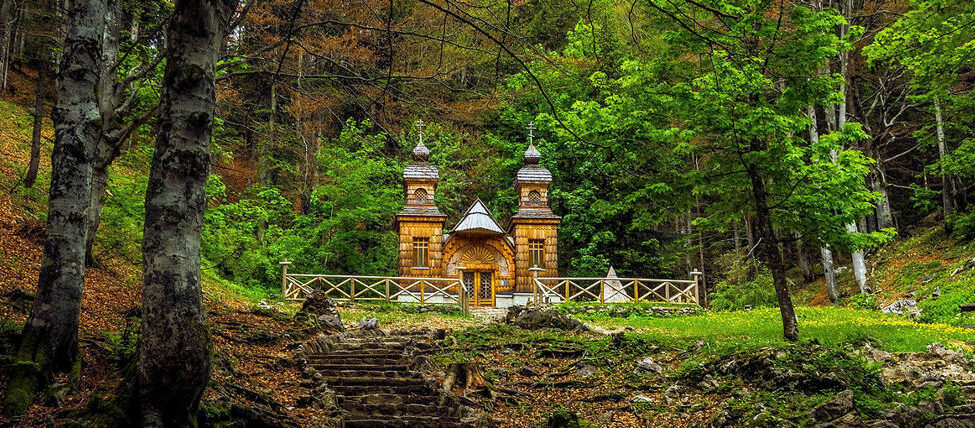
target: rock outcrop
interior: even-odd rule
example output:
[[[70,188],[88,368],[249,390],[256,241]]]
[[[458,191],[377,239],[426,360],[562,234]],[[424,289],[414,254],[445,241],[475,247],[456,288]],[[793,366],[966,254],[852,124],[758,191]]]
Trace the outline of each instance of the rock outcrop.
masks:
[[[574,331],[582,331],[587,330],[584,324],[560,312],[549,306],[536,307],[532,306],[514,306],[509,308],[505,318],[506,323],[530,330],[535,330],[545,328],[551,328]]]

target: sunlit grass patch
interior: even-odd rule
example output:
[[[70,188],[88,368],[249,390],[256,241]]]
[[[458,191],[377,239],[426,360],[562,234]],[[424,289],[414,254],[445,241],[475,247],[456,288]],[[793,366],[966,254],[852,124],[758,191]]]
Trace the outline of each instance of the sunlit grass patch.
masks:
[[[975,331],[945,324],[932,324],[918,323],[900,316],[885,314],[876,311],[831,307],[798,307],[797,311],[801,339],[805,341],[815,340],[824,345],[831,346],[868,338],[876,340],[887,350],[921,352],[932,342],[942,342],[951,346],[965,348],[964,342],[975,341]],[[615,318],[602,315],[579,315],[578,318],[604,328],[613,329],[631,327],[641,336],[648,336],[659,340],[680,342],[703,340],[723,346],[747,347],[777,345],[785,342],[782,336],[782,327],[778,309],[768,308],[748,311],[728,312],[711,312],[680,317],[658,318],[635,315],[625,318]]]
[[[485,323],[461,312],[458,307],[455,311],[450,306],[433,308],[428,312],[421,312],[418,305],[398,303],[360,303],[352,307],[339,309],[343,322],[357,322],[363,319],[375,318],[382,329],[405,329],[438,328],[451,329],[468,327]]]

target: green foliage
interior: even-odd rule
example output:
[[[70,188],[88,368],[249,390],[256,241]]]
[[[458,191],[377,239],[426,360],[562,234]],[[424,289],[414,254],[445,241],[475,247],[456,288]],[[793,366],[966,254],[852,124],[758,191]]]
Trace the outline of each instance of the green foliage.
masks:
[[[201,252],[205,260],[223,276],[236,282],[251,287],[276,288],[280,281],[280,261],[285,258],[292,260],[296,271],[329,273],[390,274],[395,264],[396,237],[389,227],[393,216],[401,204],[399,176],[402,168],[398,162],[383,155],[380,151],[386,139],[385,133],[367,133],[369,122],[358,123],[349,121],[339,137],[324,144],[317,156],[321,184],[313,189],[305,213],[298,214],[281,189],[273,187],[256,187],[249,190],[250,195],[228,204],[223,185],[216,176],[211,176],[207,184],[213,203],[224,202],[210,208],[205,215]]]
[[[741,310],[747,307],[756,308],[777,307],[777,302],[771,274],[766,267],[753,258],[743,260],[736,259],[725,280],[718,283],[710,297],[710,303],[712,308],[719,311],[736,310]]]
[[[852,296],[848,299],[847,304],[852,307],[858,309],[874,310],[877,309],[877,296],[874,294],[857,294]]]
[[[949,224],[952,231],[952,236],[956,238],[970,240],[975,239],[975,211],[970,212],[953,215],[949,219]]]
[[[120,331],[104,331],[104,338],[108,345],[108,349],[114,362],[122,366],[130,363],[136,355],[138,348],[138,343],[141,336],[140,333],[141,320],[138,318],[130,318],[126,320],[126,326]]]

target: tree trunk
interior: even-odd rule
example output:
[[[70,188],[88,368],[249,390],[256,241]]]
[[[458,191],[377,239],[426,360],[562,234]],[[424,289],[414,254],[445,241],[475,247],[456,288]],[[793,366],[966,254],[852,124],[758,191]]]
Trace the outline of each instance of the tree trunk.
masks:
[[[859,286],[861,294],[868,294],[872,292],[871,288],[867,280],[866,273],[865,259],[863,250],[853,252],[852,257],[852,265],[855,277]],[[856,225],[853,223],[847,224],[847,232],[853,234],[858,233]]]
[[[215,66],[230,17],[237,1],[177,0],[169,29],[159,132],[151,167],[146,199],[146,217],[143,245],[144,284],[142,306],[142,333],[137,363],[138,391],[143,425],[160,426],[195,426],[197,409],[210,372],[210,339],[203,305],[200,272],[200,237],[205,204],[205,181],[209,171],[210,157],[209,150],[215,105]]]
[[[821,251],[822,263],[828,296],[831,302],[835,304],[839,299],[839,293],[832,253],[828,246],[822,246]]]
[[[783,324],[784,339],[791,341],[798,341],[798,329],[797,320],[789,291],[787,286],[785,265],[771,221],[771,212],[767,203],[767,191],[764,183],[754,166],[749,166],[748,171],[752,184],[752,191],[756,211],[755,216],[756,226],[755,230],[760,258],[770,269]]]
[[[804,282],[807,283],[812,282],[815,278],[810,264],[808,259],[808,255],[803,241],[801,240],[801,236],[797,233],[795,234],[796,242],[795,241],[796,249],[796,254]]]
[[[41,154],[42,135],[41,134],[45,109],[44,107],[46,90],[49,83],[48,67],[46,65],[46,61],[40,60],[37,67],[38,76],[36,84],[35,96],[33,108],[33,119],[31,145],[29,164],[24,180],[24,186],[28,188],[32,187],[36,180],[38,172]]]
[[[93,254],[93,249],[99,224],[107,187],[108,169],[112,162],[119,156],[122,142],[116,135],[122,125],[117,123],[116,111],[124,94],[124,88],[120,88],[116,79],[116,69],[115,62],[118,58],[121,25],[122,5],[120,0],[107,0],[106,27],[103,36],[103,65],[98,89],[99,107],[102,119],[99,139],[95,150],[93,164],[92,187],[88,213],[88,230],[86,242],[86,265],[92,267],[98,263]]]
[[[877,213],[877,229],[894,228],[895,226],[887,190],[887,183],[879,164],[878,163],[877,174],[873,177],[872,184],[873,190],[881,195],[881,199],[877,203],[876,211]]]
[[[47,384],[53,373],[68,372],[75,381],[80,373],[80,363],[77,333],[84,277],[84,249],[86,234],[86,213],[90,193],[91,159],[98,134],[99,113],[95,94],[101,66],[100,46],[105,14],[105,0],[72,1],[66,35],[54,114],[55,140],[52,156],[52,171],[44,253],[31,315],[25,325],[16,356],[17,360],[35,362],[33,366],[24,365],[12,374],[8,386],[4,409],[7,414],[21,414],[30,406],[37,392]]]
[[[0,46],[0,89],[5,91],[7,87],[9,64],[9,59],[12,29],[12,16],[13,0],[3,0],[0,4],[0,23],[3,27],[2,32],[2,40]]]
[[[831,302],[836,303],[839,297],[834,266],[831,252],[826,244],[820,248],[822,259],[823,271],[828,295]],[[806,113],[810,117],[811,125],[809,130],[811,143],[815,144],[819,142],[817,113],[814,105],[809,105]],[[827,111],[826,118],[830,128],[834,127],[831,120],[832,115]]]
[[[97,261],[94,256],[93,251],[97,231],[100,224],[100,217],[104,203],[106,193],[108,176],[107,166],[103,167],[97,165],[93,168],[92,179],[92,191],[89,205],[88,214],[87,231],[85,253],[86,257],[85,260],[86,266],[92,267],[97,265]]]
[[[837,131],[843,132],[846,123],[847,103],[847,86],[845,82],[849,79],[849,51],[842,51],[839,53],[840,73],[844,80],[840,87],[840,91],[844,96],[843,101],[838,104],[837,127]],[[855,250],[852,255],[852,262],[854,273],[862,294],[871,293],[870,287],[867,282],[864,251],[860,250]],[[846,0],[842,11],[846,19],[847,23],[841,26],[841,38],[845,37],[849,29],[849,22],[852,18],[853,10],[853,4],[852,0]],[[848,232],[852,234],[858,233],[856,223],[851,223],[846,226]]]
[[[953,194],[950,179],[942,163],[940,169],[942,188],[943,211],[946,229],[948,228],[947,218],[955,213]],[[947,152],[946,142],[943,118],[940,97],[935,96],[934,101],[936,125],[936,133],[938,146],[939,162],[944,162]]]

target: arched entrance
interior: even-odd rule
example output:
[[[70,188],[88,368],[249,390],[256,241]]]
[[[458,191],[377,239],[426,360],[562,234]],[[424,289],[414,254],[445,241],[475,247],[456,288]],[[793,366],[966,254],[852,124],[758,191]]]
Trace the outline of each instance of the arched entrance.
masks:
[[[511,271],[511,261],[502,254],[489,242],[481,241],[464,245],[451,254],[446,264],[446,276],[452,276],[459,275],[463,282],[472,306],[494,306],[496,292],[501,281],[510,279]]]

